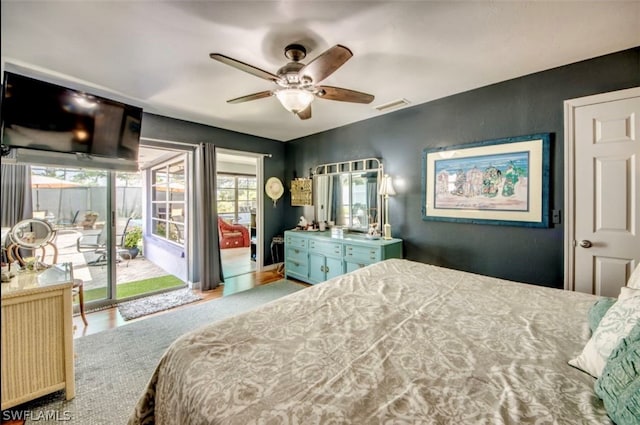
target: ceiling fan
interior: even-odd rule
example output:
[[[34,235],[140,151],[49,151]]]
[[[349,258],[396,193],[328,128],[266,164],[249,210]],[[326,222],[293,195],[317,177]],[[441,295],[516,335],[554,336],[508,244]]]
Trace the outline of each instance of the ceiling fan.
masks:
[[[293,113],[303,120],[311,118],[311,104],[315,97],[330,100],[367,104],[373,102],[374,96],[369,94],[343,88],[321,85],[317,84],[329,76],[354,55],[347,47],[340,45],[333,46],[305,65],[299,61],[306,57],[306,49],[301,44],[291,44],[285,47],[284,54],[291,61],[282,67],[274,74],[219,53],[210,53],[211,58],[250,74],[276,83],[279,87],[274,90],[263,91],[228,100],[227,103],[238,103],[260,99],[275,95],[281,103],[285,109]]]

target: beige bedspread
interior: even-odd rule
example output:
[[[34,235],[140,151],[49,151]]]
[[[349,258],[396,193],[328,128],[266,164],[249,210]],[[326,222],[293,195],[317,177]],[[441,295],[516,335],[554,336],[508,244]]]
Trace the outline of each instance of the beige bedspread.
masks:
[[[389,260],[284,297],[253,311],[202,328],[178,339],[163,356],[129,424],[281,424],[300,425],[325,424],[610,424],[602,405],[593,392],[594,379],[566,364],[568,360],[579,353],[588,339],[587,310],[597,297],[518,283],[402,260]]]

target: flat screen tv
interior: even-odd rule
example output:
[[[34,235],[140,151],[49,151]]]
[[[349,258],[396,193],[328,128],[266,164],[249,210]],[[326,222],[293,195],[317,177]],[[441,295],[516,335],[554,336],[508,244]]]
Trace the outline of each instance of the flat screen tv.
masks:
[[[143,109],[109,99],[9,72],[5,72],[4,76],[1,112],[2,140],[3,149],[10,148],[23,148],[66,153],[76,153],[91,156],[137,161],[139,145],[142,114]]]

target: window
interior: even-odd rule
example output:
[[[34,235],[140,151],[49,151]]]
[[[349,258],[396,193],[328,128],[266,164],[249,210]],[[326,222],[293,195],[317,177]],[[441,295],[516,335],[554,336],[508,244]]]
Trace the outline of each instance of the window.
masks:
[[[251,212],[256,210],[257,206],[257,181],[256,176],[250,175],[217,174],[217,205],[218,215],[228,221],[249,224]]]
[[[184,244],[184,234],[185,226],[184,219],[186,211],[185,192],[186,160],[185,156],[180,156],[177,160],[175,159],[152,169],[151,176],[151,232],[156,236],[180,244]]]

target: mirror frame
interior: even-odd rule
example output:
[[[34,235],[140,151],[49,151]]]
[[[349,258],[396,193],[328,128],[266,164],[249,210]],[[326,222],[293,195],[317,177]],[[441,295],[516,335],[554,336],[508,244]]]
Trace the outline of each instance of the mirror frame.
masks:
[[[367,158],[363,159],[340,162],[323,164],[316,166],[313,175],[314,182],[313,185],[314,192],[317,186],[315,181],[316,177],[325,176],[331,176],[347,174],[351,175],[355,173],[377,172],[377,188],[378,192],[377,197],[378,219],[379,227],[384,221],[383,197],[379,194],[380,185],[384,174],[384,170],[381,160],[377,158]],[[357,232],[367,232],[368,229],[352,227],[350,223],[348,226],[344,226],[346,229]],[[314,215],[317,220],[318,215],[317,205],[314,204]],[[313,197],[315,203],[315,192]]]
[[[9,237],[12,242],[21,247],[28,248],[39,248],[50,242],[55,236],[55,231],[51,225],[47,221],[39,219],[33,218],[23,220],[15,224],[11,229],[9,233]],[[44,226],[48,233],[43,237],[35,240],[34,243],[30,243],[24,240],[22,236],[19,234],[25,226],[36,224],[40,226]]]

